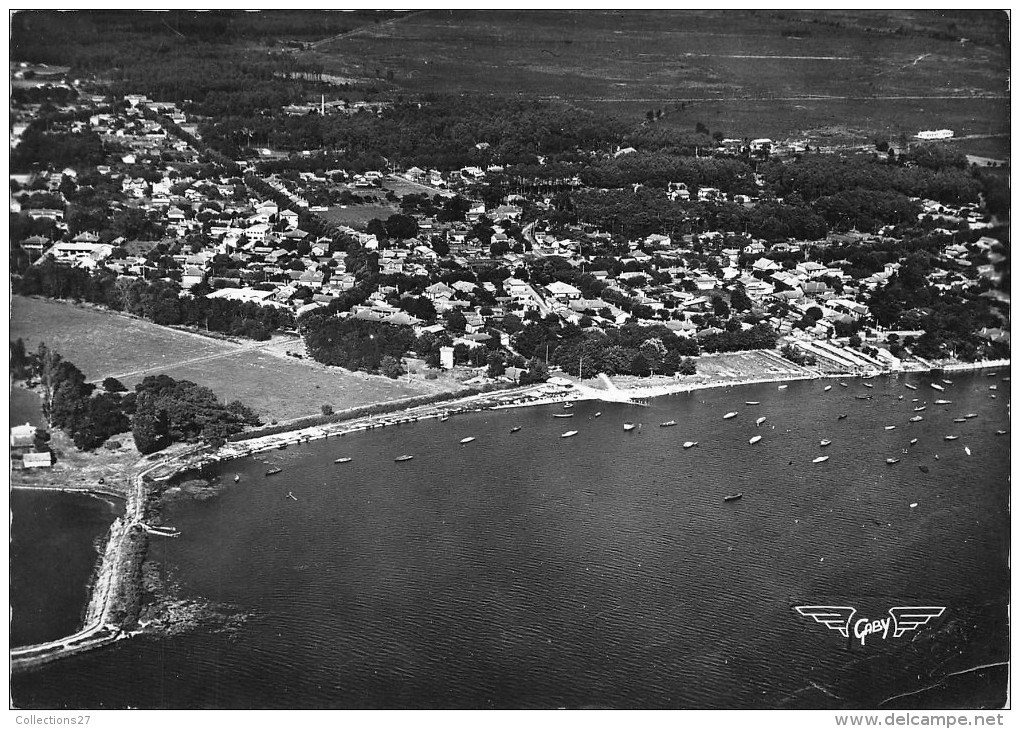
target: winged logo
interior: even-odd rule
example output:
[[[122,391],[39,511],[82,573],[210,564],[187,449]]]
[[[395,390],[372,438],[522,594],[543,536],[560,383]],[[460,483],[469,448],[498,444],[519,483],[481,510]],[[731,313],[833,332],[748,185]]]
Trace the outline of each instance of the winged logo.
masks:
[[[849,637],[850,622],[856,612],[856,608],[845,606],[795,606],[795,610],[803,616],[812,618],[817,622],[824,625],[828,628],[837,632],[844,637]]]
[[[893,637],[899,637],[907,632],[915,630],[927,624],[933,619],[942,615],[945,610],[945,607],[927,606],[920,607],[891,607],[888,612],[893,616],[894,628]]]

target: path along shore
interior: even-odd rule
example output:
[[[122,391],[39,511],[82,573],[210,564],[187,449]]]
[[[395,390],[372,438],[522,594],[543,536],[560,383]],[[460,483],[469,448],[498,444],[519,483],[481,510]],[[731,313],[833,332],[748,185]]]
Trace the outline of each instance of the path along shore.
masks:
[[[502,409],[585,400],[636,403],[648,398],[721,387],[826,378],[840,379],[879,374],[895,375],[935,371],[967,371],[1011,366],[1009,359],[968,363],[910,365],[894,370],[852,373],[825,373],[804,368],[799,371],[756,376],[677,380],[620,388],[606,378],[601,378],[601,388],[563,377],[552,377],[549,382],[509,391],[505,390],[479,394],[452,401],[419,406],[383,415],[374,415],[229,443],[209,453],[206,449],[193,449],[153,463],[134,476],[124,516],[114,522],[94,584],[84,627],[71,636],[42,644],[14,648],[10,650],[12,670],[22,670],[135,635],[145,630],[124,631],[114,618],[114,598],[124,586],[122,581],[135,578],[124,569],[129,533],[147,533],[142,525],[148,492],[145,485],[146,478],[165,481],[182,472],[284,446],[356,432],[489,409]],[[68,490],[102,492],[98,489],[72,489]]]

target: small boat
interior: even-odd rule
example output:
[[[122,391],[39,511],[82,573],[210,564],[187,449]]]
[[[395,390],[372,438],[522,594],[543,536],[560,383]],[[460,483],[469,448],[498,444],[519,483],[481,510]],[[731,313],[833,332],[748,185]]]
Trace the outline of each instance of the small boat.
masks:
[[[473,437],[466,437],[460,440],[460,444],[463,445],[471,442],[475,440],[475,438]]]
[[[239,474],[235,474],[234,478],[234,482],[236,483],[240,481],[240,476]]]
[[[571,430],[566,432],[561,435],[561,438],[566,438],[571,437],[577,434],[579,432],[575,430]]]
[[[849,386],[847,384],[843,382],[839,382],[838,384],[842,387],[843,387],[845,388]]]
[[[936,383],[930,383],[930,386],[934,389],[938,391],[944,391],[944,387]]]
[[[909,422],[919,422],[923,420],[923,416],[914,416],[909,419]]]
[[[965,446],[964,450],[965,450],[966,455],[970,456],[971,454],[971,450],[969,449],[970,448]]]
[[[568,402],[563,404],[564,409],[570,409],[574,407],[574,405],[573,404]]]
[[[926,408],[926,406],[918,406],[920,407],[915,407],[914,410],[916,412],[920,412],[925,410]]]
[[[904,383],[904,386],[909,389],[913,390],[917,390],[916,386],[909,383]]]
[[[829,456],[820,456],[814,459],[813,459],[812,463],[821,463],[827,461],[829,458]]]
[[[762,436],[758,435],[760,436],[756,436],[752,437],[749,441],[749,444],[753,445],[762,440]]]
[[[297,499],[293,494],[292,492],[288,492],[288,493],[285,498],[289,498],[295,501],[297,501]]]
[[[996,433],[996,435],[1005,435],[1009,432],[1006,430],[997,430]]]
[[[959,436],[955,435],[948,435],[943,438],[947,441],[957,440]]]
[[[924,473],[929,473],[929,469],[930,470],[927,466],[923,465],[919,465],[919,470]]]
[[[988,387],[989,390],[993,391],[997,390],[997,385],[993,385]]]
[[[783,390],[787,389],[788,385],[787,385],[783,384],[785,385],[780,385],[776,388],[779,390]]]
[[[955,423],[964,423],[968,419],[961,417],[957,418],[954,418],[953,421]]]
[[[688,441],[683,444],[683,448],[686,449],[697,446],[699,442],[693,441]]]
[[[869,383],[865,382],[863,383],[862,383],[864,387],[871,389],[873,388],[873,385]]]
[[[978,414],[974,413],[969,413],[964,416],[965,419],[969,419],[976,418]]]
[[[821,447],[825,447],[830,445],[832,441],[827,439],[822,439],[824,440],[820,440],[819,445]]]
[[[758,418],[755,422],[756,426],[759,426],[766,421],[766,418],[767,417],[763,416]]]
[[[989,397],[992,399],[996,399],[996,394],[991,394]]]
[[[887,464],[892,465],[898,463],[902,459],[896,458],[887,458],[886,461]]]
[[[942,379],[942,382],[950,385],[954,383],[951,380],[947,379]]]
[[[737,493],[732,495],[724,496],[723,498],[724,502],[728,502],[737,500],[741,499],[743,494],[742,493]]]
[[[897,429],[895,425],[891,425],[889,426],[885,426],[884,429],[888,431],[889,430]]]
[[[725,419],[731,419],[737,416],[738,412],[736,411],[733,411],[729,412],[722,417]]]
[[[859,400],[869,400],[873,397],[871,395],[867,395],[859,394],[854,396],[856,397],[855,398]]]
[[[574,413],[555,413],[554,412],[553,417],[562,418],[568,418],[573,417]]]
[[[915,508],[918,506],[918,502],[914,502],[910,504],[910,508]]]
[[[265,473],[265,475],[268,476],[276,474],[281,472],[282,468],[277,467],[269,469]]]
[[[633,430],[636,426],[634,423],[624,423],[623,427],[624,431],[629,431]]]
[[[843,413],[845,414],[839,414],[837,419],[845,419],[847,416],[847,414]]]
[[[903,400],[903,395],[899,395],[898,398],[898,400]]]
[[[599,417],[603,414],[601,413],[603,412],[599,411],[595,413],[594,417],[598,418]]]
[[[510,433],[515,433],[521,430],[521,426],[515,426],[510,429]]]
[[[661,423],[660,422],[660,427],[671,427],[677,425],[677,421],[673,420],[671,420]]]
[[[440,417],[440,422],[446,422],[449,418],[449,416],[448,415],[444,415]]]
[[[986,372],[986,377],[993,377],[997,376],[998,373],[996,372],[988,372],[987,374]]]
[[[349,457],[342,457],[344,458],[339,458],[334,460],[334,464],[339,464],[351,462],[353,459]]]
[[[910,440],[910,445],[915,445],[918,441],[918,439],[916,438]]]
[[[760,401],[747,401],[746,400],[745,405],[752,406],[761,404],[760,403]]]
[[[402,455],[395,458],[395,462],[402,462],[411,460],[415,456],[411,455]]]
[[[825,392],[827,392],[831,390],[831,385],[826,385],[824,389]]]
[[[939,405],[945,405],[952,404],[952,401],[948,400],[940,399],[934,401],[934,404]]]
[[[1008,382],[1010,381],[1010,377],[1006,376],[1008,377],[1002,377],[1001,380],[1003,382]]]

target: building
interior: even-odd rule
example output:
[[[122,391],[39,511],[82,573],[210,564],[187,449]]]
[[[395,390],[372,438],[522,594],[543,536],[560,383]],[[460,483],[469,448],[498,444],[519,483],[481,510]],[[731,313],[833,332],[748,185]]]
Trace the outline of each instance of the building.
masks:
[[[925,140],[937,140],[950,139],[954,137],[954,130],[946,129],[937,130],[921,131],[916,135],[916,139]]]
[[[454,347],[444,346],[440,348],[440,364],[443,369],[453,369],[454,365]]]
[[[10,444],[12,448],[26,447],[30,448],[34,447],[37,428],[29,423],[19,426],[15,426],[10,429]]]

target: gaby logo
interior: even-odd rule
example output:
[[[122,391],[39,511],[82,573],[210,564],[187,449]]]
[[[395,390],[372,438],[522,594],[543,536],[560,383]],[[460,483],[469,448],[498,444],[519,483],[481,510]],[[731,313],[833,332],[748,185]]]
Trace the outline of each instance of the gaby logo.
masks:
[[[857,609],[847,606],[795,606],[794,608],[800,615],[812,618],[819,623],[847,638],[851,636],[860,640],[862,647],[870,636],[886,639],[892,633],[892,638],[897,638],[910,631],[916,630],[943,614],[946,608],[935,606],[909,607],[893,607],[889,609],[889,617],[872,620],[865,618],[854,619]]]

